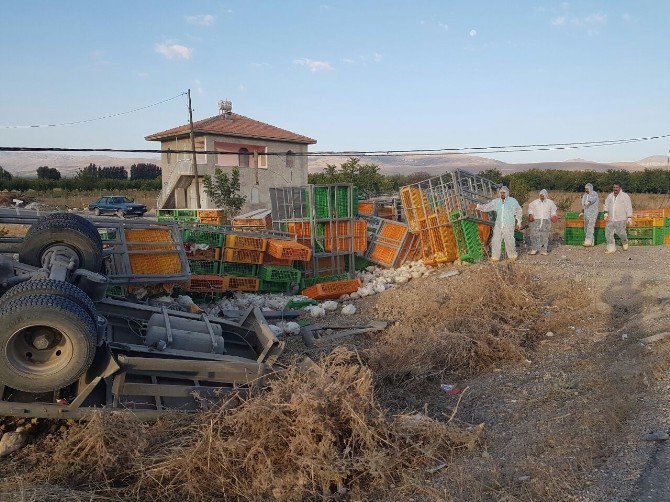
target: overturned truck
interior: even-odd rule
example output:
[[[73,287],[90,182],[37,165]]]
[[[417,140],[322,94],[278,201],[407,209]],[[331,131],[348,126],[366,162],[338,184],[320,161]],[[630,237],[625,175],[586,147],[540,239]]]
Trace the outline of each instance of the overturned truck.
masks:
[[[234,320],[174,310],[168,305],[150,305],[106,294],[110,286],[177,284],[188,281],[190,273],[177,226],[100,218],[88,219],[72,213],[53,213],[42,215],[24,211],[0,210],[0,224],[31,225],[24,238],[0,237],[0,415],[60,418],[80,418],[95,409],[124,409],[146,418],[152,418],[167,410],[198,411],[236,389],[243,388],[265,376],[284,347],[272,332],[259,309],[250,309]],[[157,263],[168,264],[152,273]]]

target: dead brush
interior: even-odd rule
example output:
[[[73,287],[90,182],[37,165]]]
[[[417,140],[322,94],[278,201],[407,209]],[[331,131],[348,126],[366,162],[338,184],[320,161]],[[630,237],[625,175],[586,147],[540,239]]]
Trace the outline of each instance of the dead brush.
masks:
[[[575,306],[584,307],[579,301],[565,302],[564,297],[576,297],[574,284],[561,280],[539,279],[519,266],[485,267],[478,269],[475,281],[472,276],[458,276],[451,290],[440,292],[441,298],[427,300],[409,310],[401,294],[391,300],[403,321],[389,329],[366,355],[377,378],[393,384],[416,384],[427,378],[445,373],[474,374],[502,361],[522,360],[526,350],[548,331],[564,322]],[[561,305],[552,312],[551,305],[559,300]]]
[[[172,432],[172,439],[147,456],[141,477],[132,489],[137,498],[143,500],[218,500],[227,498],[249,500],[293,500],[318,499],[348,492],[358,499],[387,489],[390,483],[406,482],[420,468],[449,461],[457,449],[473,447],[479,436],[422,415],[390,418],[378,405],[374,397],[371,370],[353,361],[354,354],[346,349],[336,349],[314,371],[304,372],[293,366],[273,380],[263,393],[251,396],[237,408],[212,411],[197,417],[193,424]]]

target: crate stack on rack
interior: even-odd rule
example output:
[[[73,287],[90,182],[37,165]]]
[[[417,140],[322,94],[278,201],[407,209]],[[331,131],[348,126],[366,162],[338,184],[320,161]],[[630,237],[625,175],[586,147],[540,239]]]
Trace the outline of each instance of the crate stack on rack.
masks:
[[[335,184],[331,185],[309,185],[298,187],[270,188],[273,228],[293,234],[299,243],[313,251],[308,262],[303,262],[303,275],[308,278],[314,278],[347,274],[352,278],[354,270],[354,256],[357,249],[363,252],[367,244],[367,224],[356,219],[358,211],[357,200],[357,188],[350,184]]]
[[[578,212],[566,212],[564,215],[564,243],[567,245],[583,245],[585,239],[584,220]],[[598,245],[606,242],[604,212],[599,212],[596,222],[594,233],[594,244]]]
[[[450,262],[458,259],[471,262],[481,260],[485,254],[484,246],[490,234],[490,228],[493,224],[488,215],[475,209],[477,204],[484,204],[496,197],[498,185],[489,180],[462,170],[456,171],[400,188],[400,195],[405,219],[411,233],[415,235],[418,241],[421,256],[427,264]]]

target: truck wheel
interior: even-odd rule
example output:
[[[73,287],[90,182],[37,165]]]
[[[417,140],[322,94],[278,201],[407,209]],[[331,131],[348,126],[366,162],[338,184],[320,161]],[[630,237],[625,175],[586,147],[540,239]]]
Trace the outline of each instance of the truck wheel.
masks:
[[[0,297],[0,309],[2,309],[6,304],[15,299],[27,296],[40,295],[50,295],[65,298],[73,302],[86,311],[90,316],[93,322],[97,324],[97,312],[94,303],[86,293],[76,286],[70,283],[51,279],[34,279],[16,285],[7,290],[5,294]]]
[[[96,346],[96,327],[88,313],[75,303],[67,298],[50,295],[32,295],[13,299],[2,307],[0,311],[3,327],[0,331],[0,381],[11,388],[32,393],[50,392],[64,387],[76,381],[90,366],[94,358]]]
[[[89,221],[79,215],[68,213],[53,213],[42,218],[32,225],[27,233],[19,253],[19,261],[32,266],[41,267],[47,263],[52,253],[59,252],[75,260],[75,268],[83,268],[95,272],[100,272],[102,264],[102,240],[96,227]]]

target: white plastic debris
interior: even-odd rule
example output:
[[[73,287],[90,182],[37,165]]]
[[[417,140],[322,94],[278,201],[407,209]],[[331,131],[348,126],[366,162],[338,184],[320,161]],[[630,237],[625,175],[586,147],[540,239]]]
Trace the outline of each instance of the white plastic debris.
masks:
[[[341,313],[344,315],[352,315],[356,313],[356,307],[352,304],[346,304],[342,309]]]
[[[284,333],[288,335],[298,335],[300,332],[301,327],[298,323],[294,322],[286,322],[283,328]]]
[[[326,312],[326,310],[321,306],[318,305],[314,306],[309,306],[304,309],[309,313],[310,317],[311,316],[316,318],[319,317],[325,316]]]
[[[337,309],[339,304],[335,301],[329,300],[324,302],[323,302],[321,306],[327,311],[333,311]]]
[[[384,284],[382,283],[377,283],[374,287],[374,291],[377,293],[381,293],[385,291],[386,288]]]
[[[275,336],[279,336],[283,334],[285,332],[284,331],[281,327],[271,324],[268,325],[268,326]]]
[[[194,305],[194,302],[190,296],[186,295],[179,295],[177,299],[177,303],[181,305],[186,306]]]

